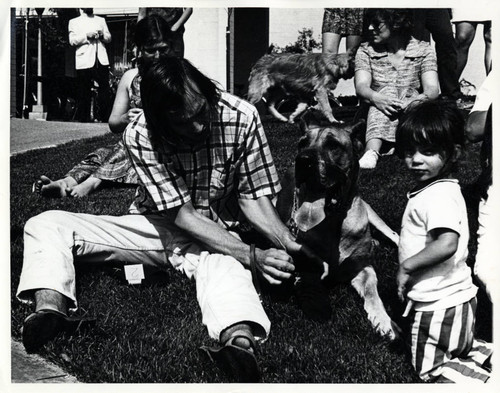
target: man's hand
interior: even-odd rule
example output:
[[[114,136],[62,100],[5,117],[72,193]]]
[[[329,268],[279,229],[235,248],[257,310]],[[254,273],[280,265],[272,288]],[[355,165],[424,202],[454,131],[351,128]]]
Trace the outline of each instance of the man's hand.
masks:
[[[271,284],[278,285],[284,281],[290,279],[295,268],[291,257],[283,250],[273,248],[265,250],[255,249],[255,255],[257,267],[260,271],[265,279]]]
[[[99,39],[100,35],[100,32],[96,30],[97,31],[88,32],[87,35],[87,39],[90,40],[95,40]]]

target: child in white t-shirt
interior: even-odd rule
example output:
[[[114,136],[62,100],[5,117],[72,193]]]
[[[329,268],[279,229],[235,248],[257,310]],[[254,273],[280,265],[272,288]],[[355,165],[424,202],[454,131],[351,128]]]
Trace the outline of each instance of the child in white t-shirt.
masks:
[[[401,117],[396,134],[396,152],[404,161],[416,181],[416,187],[408,193],[408,202],[403,216],[399,247],[399,269],[397,275],[398,296],[403,300],[408,299],[405,315],[409,318],[411,329],[410,335],[413,366],[423,380],[441,382],[475,381],[486,382],[491,374],[486,366],[492,353],[491,344],[475,339],[474,332],[477,288],[472,282],[471,271],[467,264],[469,233],[466,206],[457,180],[450,175],[461,154],[464,143],[464,120],[457,107],[444,102],[426,101],[412,106]]]

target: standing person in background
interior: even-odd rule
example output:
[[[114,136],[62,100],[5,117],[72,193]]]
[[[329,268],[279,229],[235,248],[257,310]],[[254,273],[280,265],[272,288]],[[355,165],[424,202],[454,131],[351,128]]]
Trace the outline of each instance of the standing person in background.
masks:
[[[492,176],[492,104],[495,87],[494,70],[487,77],[479,90],[473,107],[466,121],[465,134],[468,140],[472,142],[482,142],[481,151],[481,159],[482,171],[477,183],[480,198],[478,213],[477,248],[474,266],[474,273],[479,283],[485,290],[491,302],[498,292],[498,270],[495,250],[498,251],[498,231],[494,230],[500,221],[495,204],[498,200],[498,186],[493,187]]]
[[[363,31],[363,21],[365,9],[361,8],[325,8],[324,12],[322,28],[322,52],[329,54],[337,54],[342,36],[346,38],[346,52],[351,49],[355,52],[361,43]]]
[[[183,36],[185,29],[184,25],[191,15],[193,11],[193,8],[139,8],[138,15],[138,22],[147,15],[156,14],[162,17],[169,25],[173,33],[173,49],[176,56],[182,58],[184,57],[184,43]]]
[[[413,17],[413,29],[412,34],[417,40],[430,42],[429,32],[435,44],[435,48],[437,60],[439,84],[441,89],[441,97],[447,99],[457,101],[457,105],[461,103],[461,94],[458,75],[457,74],[457,48],[453,32],[451,21],[451,9],[441,9],[435,8],[431,9],[412,9]]]
[[[109,116],[111,93],[109,83],[109,62],[107,52],[104,44],[111,42],[111,36],[108,27],[104,18],[94,15],[93,8],[81,8],[81,15],[70,20],[68,26],[70,45],[76,47],[75,57],[76,61],[75,64],[79,89],[78,94],[77,115],[77,120],[83,122],[87,122],[91,120],[90,116],[91,104],[91,95],[92,81],[96,81],[99,86],[98,95],[99,99],[98,103],[99,109],[98,120],[107,122]]]
[[[452,21],[455,25],[455,37],[457,48],[457,76],[459,79],[467,64],[469,50],[476,33],[477,25],[483,23],[483,35],[485,46],[484,62],[486,74],[490,73],[491,67],[491,17],[490,10],[481,7],[477,7],[472,9],[454,8]]]

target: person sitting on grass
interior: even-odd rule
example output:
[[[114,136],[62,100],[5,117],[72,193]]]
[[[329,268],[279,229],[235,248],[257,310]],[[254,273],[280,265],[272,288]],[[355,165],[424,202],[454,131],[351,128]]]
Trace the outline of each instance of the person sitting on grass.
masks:
[[[398,115],[410,102],[417,100],[424,100],[437,98],[439,93],[436,53],[429,43],[417,40],[411,36],[412,27],[409,9],[369,9],[366,14],[369,38],[369,42],[362,44],[356,53],[355,62],[355,88],[357,94],[368,106],[365,154],[359,159],[360,169],[374,169],[382,153],[392,154]]]
[[[77,308],[74,262],[89,262],[106,264],[115,262],[136,263],[165,268],[170,265],[196,281],[197,300],[210,337],[221,342],[217,347],[202,347],[222,368],[226,367],[237,382],[255,382],[261,379],[255,355],[255,338],[266,339],[270,330],[270,323],[252,281],[253,276],[277,285],[291,278],[294,268],[292,256],[301,253],[317,258],[310,250],[298,244],[279,218],[272,201],[281,188],[265,134],[256,108],[236,96],[218,90],[217,85],[186,60],[172,57],[161,59],[150,67],[142,77],[141,91],[144,113],[135,118],[124,132],[124,143],[141,185],[127,216],[101,216],[50,210],[28,220],[24,229],[24,259],[17,296],[22,301],[35,301],[35,311],[24,320],[22,337],[25,348],[30,352],[37,350],[63,330],[71,330],[73,320],[67,316],[68,309]],[[242,242],[241,219],[264,237],[270,246],[255,247]]]
[[[492,352],[492,345],[474,337],[477,286],[472,283],[471,270],[467,265],[469,231],[466,207],[458,181],[452,177],[452,172],[461,154],[464,143],[464,119],[454,103],[429,101],[410,106],[401,118],[396,133],[396,152],[404,161],[416,182],[416,186],[408,193],[408,201],[402,220],[399,247],[399,268],[397,276],[398,295],[402,301],[409,300],[404,314],[409,319],[411,331],[410,336],[413,366],[423,381],[444,382],[486,382],[490,375],[488,363]]]
[[[122,141],[121,140],[115,144],[100,148],[88,155],[59,180],[52,180],[43,174],[33,185],[33,191],[45,197],[82,197],[94,192],[106,184],[118,184],[137,185],[137,176],[126,154]],[[142,112],[142,106],[140,94],[140,81],[144,68],[161,57],[174,55],[172,44],[173,35],[167,22],[161,16],[153,14],[142,19],[137,23],[135,34],[135,42],[137,49],[137,67],[126,71],[120,80],[108,124],[111,131],[118,134],[122,133],[127,125]]]

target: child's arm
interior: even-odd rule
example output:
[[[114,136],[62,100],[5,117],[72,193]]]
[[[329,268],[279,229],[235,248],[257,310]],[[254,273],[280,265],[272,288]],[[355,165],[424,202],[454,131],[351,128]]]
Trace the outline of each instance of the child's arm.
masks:
[[[421,269],[433,266],[446,260],[452,256],[457,251],[459,234],[447,228],[438,228],[429,232],[433,239],[425,248],[418,253],[402,262],[399,267],[397,275],[398,296],[403,301],[406,294],[411,285],[411,277],[413,273]]]
[[[369,223],[375,227],[379,231],[390,240],[397,246],[399,242],[399,235],[388,226],[373,209],[367,202],[363,201],[364,204],[367,211]]]

